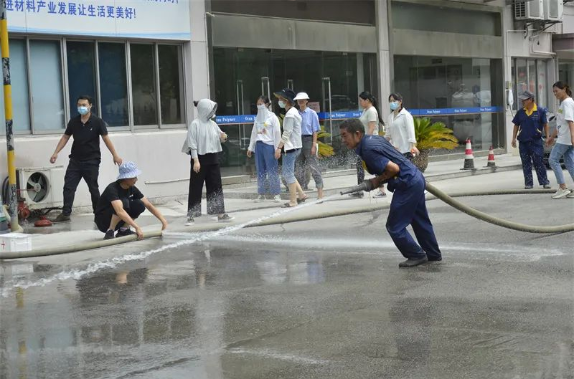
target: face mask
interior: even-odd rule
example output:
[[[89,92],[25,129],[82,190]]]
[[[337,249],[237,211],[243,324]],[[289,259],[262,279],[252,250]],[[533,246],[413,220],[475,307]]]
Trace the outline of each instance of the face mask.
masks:
[[[257,109],[260,110],[264,110],[266,109],[266,105],[264,104],[260,104],[262,105],[257,105]]]
[[[89,113],[89,108],[84,106],[78,106],[77,110],[80,115],[85,115]]]
[[[399,108],[399,102],[397,101],[395,101],[390,103],[390,108],[393,112],[394,111]]]
[[[284,109],[286,105],[286,103],[280,100],[279,102],[278,100],[278,103],[279,107]]]

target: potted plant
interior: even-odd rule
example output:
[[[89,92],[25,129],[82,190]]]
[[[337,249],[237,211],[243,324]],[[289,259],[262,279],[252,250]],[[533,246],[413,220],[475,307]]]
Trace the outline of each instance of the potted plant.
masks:
[[[453,135],[453,131],[445,126],[445,124],[441,122],[432,122],[430,118],[426,117],[414,118],[415,134],[417,142],[417,147],[420,152],[420,154],[414,157],[413,162],[419,169],[423,173],[428,166],[429,151],[435,149],[446,149],[450,150],[455,149],[458,145],[458,139]]]

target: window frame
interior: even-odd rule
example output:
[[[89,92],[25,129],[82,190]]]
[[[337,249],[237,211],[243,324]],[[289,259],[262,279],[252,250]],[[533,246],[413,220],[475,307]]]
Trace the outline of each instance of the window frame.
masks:
[[[71,117],[68,68],[67,42],[94,42],[95,93],[94,98],[98,105],[96,113],[99,117],[102,117],[99,51],[99,43],[114,43],[123,44],[125,49],[126,86],[128,117],[128,125],[109,127],[108,132],[121,132],[156,131],[187,128],[188,121],[187,100],[187,77],[185,70],[187,59],[185,53],[185,41],[153,41],[130,39],[119,39],[100,37],[75,37],[40,35],[32,35],[16,33],[11,33],[10,40],[24,40],[25,44],[26,70],[30,125],[30,129],[25,131],[13,131],[17,136],[52,135],[63,134]],[[60,50],[60,62],[62,97],[64,117],[64,123],[61,128],[45,130],[35,130],[32,93],[33,85],[31,78],[31,41],[48,41],[57,42]],[[155,124],[147,125],[135,125],[134,117],[133,84],[131,72],[131,43],[153,45],[154,77],[157,94],[156,104],[157,110],[157,119]],[[182,123],[174,124],[163,124],[161,113],[161,95],[159,65],[159,45],[178,46],[178,66],[180,102]]]

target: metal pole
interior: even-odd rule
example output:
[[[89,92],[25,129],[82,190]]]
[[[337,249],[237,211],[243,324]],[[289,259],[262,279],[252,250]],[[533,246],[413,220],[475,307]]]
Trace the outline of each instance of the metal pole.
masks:
[[[15,157],[13,133],[12,104],[12,97],[10,73],[9,46],[7,17],[6,0],[0,0],[0,40],[3,74],[4,99],[7,151],[7,157],[9,180],[9,211],[11,219],[11,232],[22,231],[18,223],[17,204],[17,187],[16,180]]]

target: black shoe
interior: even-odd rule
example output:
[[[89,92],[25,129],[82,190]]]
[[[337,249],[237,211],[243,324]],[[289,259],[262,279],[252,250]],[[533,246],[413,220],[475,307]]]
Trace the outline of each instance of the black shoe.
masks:
[[[121,230],[121,229],[116,233],[116,237],[122,237],[136,234],[135,232],[128,228],[129,229]]]
[[[442,257],[429,257],[427,256],[429,262],[437,262],[442,261]]]
[[[107,230],[103,239],[105,240],[109,240],[114,238],[114,231],[112,230]]]
[[[60,213],[56,218],[52,220],[53,222],[57,223],[62,222],[66,222],[70,221],[70,215],[65,215],[67,214]]]
[[[364,194],[363,192],[357,192],[349,194],[350,197],[359,198],[363,198]]]
[[[410,258],[405,261],[400,263],[399,266],[399,267],[404,268],[410,267],[414,267],[425,263],[428,262],[428,259],[425,255],[423,258],[417,259],[410,259]]]

